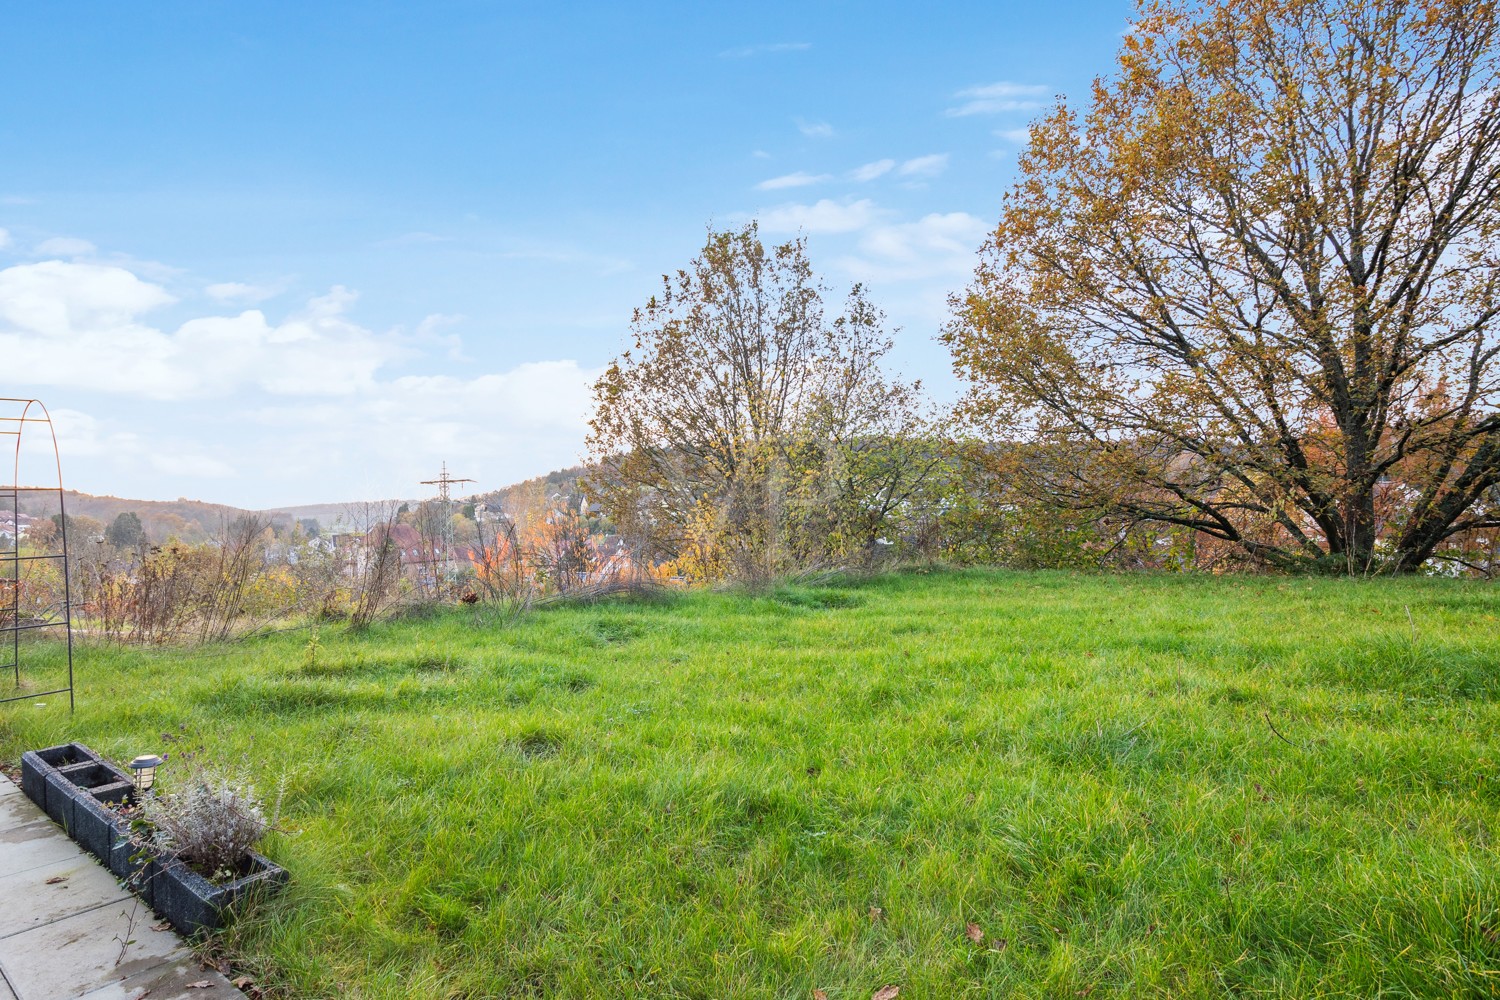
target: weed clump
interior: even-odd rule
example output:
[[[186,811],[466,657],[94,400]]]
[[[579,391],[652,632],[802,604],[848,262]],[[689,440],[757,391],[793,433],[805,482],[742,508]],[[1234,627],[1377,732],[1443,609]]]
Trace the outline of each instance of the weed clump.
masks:
[[[558,755],[563,747],[563,739],[561,735],[546,729],[533,729],[522,733],[517,741],[518,748],[523,757],[529,760],[549,759]]]

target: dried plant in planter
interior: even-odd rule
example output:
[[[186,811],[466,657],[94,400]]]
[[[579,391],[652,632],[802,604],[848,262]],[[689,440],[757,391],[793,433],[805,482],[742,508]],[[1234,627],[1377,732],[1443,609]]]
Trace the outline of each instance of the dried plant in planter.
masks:
[[[151,829],[153,843],[175,854],[196,871],[213,881],[220,881],[233,877],[249,851],[273,827],[274,819],[267,818],[253,786],[232,774],[200,767],[194,772],[181,790],[163,795],[150,795],[142,801],[141,816]]]

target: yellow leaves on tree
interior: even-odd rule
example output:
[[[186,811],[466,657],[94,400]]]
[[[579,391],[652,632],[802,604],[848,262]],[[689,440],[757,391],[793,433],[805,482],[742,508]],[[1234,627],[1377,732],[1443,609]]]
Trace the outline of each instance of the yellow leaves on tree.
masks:
[[[1063,104],[1033,126],[1016,184],[945,340],[972,387],[964,409],[1000,436],[1046,447],[1051,458],[1024,473],[1038,501],[1179,527],[1273,565],[1410,571],[1469,533],[1500,525],[1500,336],[1500,109],[1495,4],[1452,1],[1418,5],[1390,0],[1215,0],[1142,3],[1113,77],[1096,81],[1086,114]]]

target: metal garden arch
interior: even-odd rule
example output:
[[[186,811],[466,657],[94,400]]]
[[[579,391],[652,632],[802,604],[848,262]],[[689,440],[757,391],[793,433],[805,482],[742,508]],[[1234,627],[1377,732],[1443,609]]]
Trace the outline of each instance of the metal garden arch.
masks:
[[[0,456],[6,443],[13,447],[8,484],[0,478],[0,526],[8,514],[8,539],[0,535],[0,658],[9,657],[0,666],[0,704],[68,693],[70,712],[74,705],[73,644],[66,513],[60,459],[55,430],[45,406],[36,399],[0,398]],[[59,629],[64,638],[66,654],[66,686],[53,686],[46,690],[24,690],[22,666],[22,633],[47,631]],[[38,511],[46,512],[55,507],[57,518],[56,542],[44,551],[22,547],[22,519]],[[57,566],[61,587],[60,599],[42,600],[37,589],[29,586],[46,566]],[[41,482],[27,479],[32,470],[40,471]],[[24,496],[28,510],[21,507]]]

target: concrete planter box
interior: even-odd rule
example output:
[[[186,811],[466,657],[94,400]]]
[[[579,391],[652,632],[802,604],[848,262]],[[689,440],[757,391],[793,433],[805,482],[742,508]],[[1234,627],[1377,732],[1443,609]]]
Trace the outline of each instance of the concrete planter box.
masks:
[[[153,880],[156,870],[156,860],[152,849],[132,837],[128,825],[124,824],[112,844],[109,858],[106,863],[109,871],[148,905],[152,904],[154,887]]]
[[[108,815],[93,807],[107,801],[119,802],[126,798],[133,786],[128,776],[114,765],[102,761],[80,763],[51,770],[46,777],[46,810],[49,816],[90,852],[102,858],[108,854],[107,837]]]
[[[154,852],[152,868],[146,880],[150,888],[150,904],[159,915],[171,922],[178,931],[189,936],[201,930],[218,930],[240,901],[247,898],[274,894],[288,881],[287,871],[252,850],[244,861],[244,874],[228,882],[214,883],[204,878],[175,856]]]
[[[81,846],[104,862],[117,877],[124,877],[124,865],[116,866],[114,858],[122,841],[129,840],[129,822],[119,814],[116,807],[134,801],[133,782],[123,770],[101,758],[87,747],[74,743],[22,754],[23,792],[37,804]]]
[[[46,791],[47,776],[59,768],[84,763],[99,763],[100,757],[82,744],[70,743],[40,750],[24,752],[22,758],[22,788],[27,797],[56,821],[61,821],[48,809]]]
[[[118,812],[119,807],[134,802],[134,788],[128,783],[117,783],[86,789],[84,794],[73,798],[71,823],[66,829],[78,844],[108,866],[116,843],[122,839],[128,839],[130,830],[129,820]]]
[[[184,935],[222,928],[241,899],[272,894],[288,881],[288,872],[254,851],[247,853],[237,878],[216,885],[189,868],[180,858],[132,837],[131,821],[119,813],[118,807],[135,802],[135,790],[129,775],[80,744],[73,743],[22,754],[23,791],[86,850],[100,859],[111,872]]]

